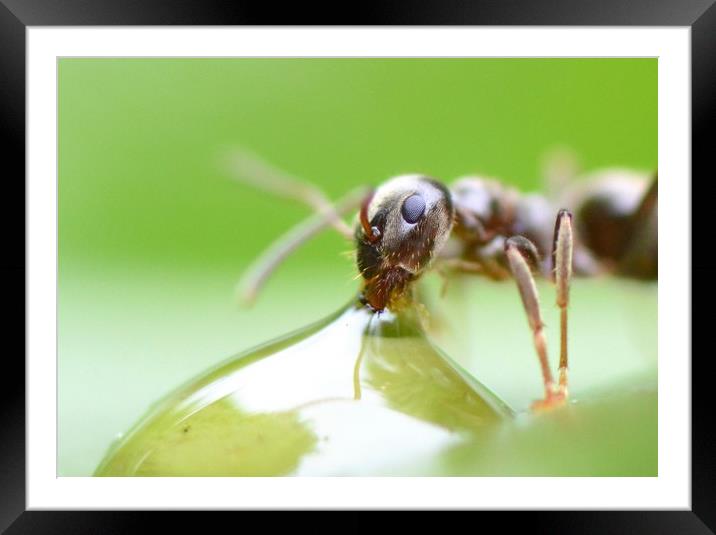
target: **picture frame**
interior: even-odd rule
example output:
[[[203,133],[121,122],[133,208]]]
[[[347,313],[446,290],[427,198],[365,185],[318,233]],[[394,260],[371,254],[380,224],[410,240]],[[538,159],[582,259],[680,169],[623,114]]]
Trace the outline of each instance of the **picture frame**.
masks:
[[[692,175],[705,174],[710,146],[708,136],[716,115],[715,79],[716,53],[716,9],[712,0],[680,2],[633,2],[625,6],[618,1],[540,4],[514,3],[423,2],[413,8],[382,5],[350,22],[331,12],[314,13],[303,7],[299,13],[283,12],[270,14],[270,10],[233,2],[173,2],[150,1],[137,5],[108,0],[87,4],[81,1],[0,0],[0,52],[4,79],[1,103],[4,147],[7,161],[12,164],[5,186],[11,190],[5,195],[14,209],[4,211],[5,229],[19,230],[6,235],[6,251],[3,269],[12,303],[17,303],[5,324],[8,333],[19,347],[6,353],[6,376],[16,378],[3,389],[3,443],[0,447],[0,528],[10,527],[8,533],[45,532],[62,522],[67,531],[87,532],[111,525],[118,529],[128,529],[141,523],[134,512],[90,513],[25,510],[26,461],[25,398],[25,362],[20,356],[25,344],[25,324],[26,290],[18,281],[26,279],[26,238],[17,221],[25,221],[25,186],[21,176],[25,177],[26,63],[26,30],[33,26],[66,26],[247,25],[314,24],[321,18],[329,25],[349,25],[590,26],[690,26],[692,51]],[[706,397],[707,358],[692,358],[692,507],[690,511],[568,511],[514,515],[502,514],[500,520],[506,527],[515,522],[560,532],[575,530],[586,533],[641,531],[652,533],[713,533],[716,528],[716,473],[711,452],[716,444]],[[694,234],[703,228],[691,221]],[[696,264],[696,274],[707,266]],[[699,214],[694,206],[692,215]]]

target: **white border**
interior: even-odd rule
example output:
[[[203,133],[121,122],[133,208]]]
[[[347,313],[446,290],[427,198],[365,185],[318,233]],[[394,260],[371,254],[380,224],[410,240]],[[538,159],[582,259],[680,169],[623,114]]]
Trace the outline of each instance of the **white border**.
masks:
[[[32,509],[59,508],[427,508],[587,508],[661,508],[690,509],[690,265],[690,28],[289,28],[28,28],[27,266],[27,508]],[[56,125],[56,61],[59,56],[612,56],[659,56],[659,139],[660,211],[668,213],[668,225],[659,224],[659,437],[658,478],[143,478],[80,478],[56,477],[56,260],[57,256]]]

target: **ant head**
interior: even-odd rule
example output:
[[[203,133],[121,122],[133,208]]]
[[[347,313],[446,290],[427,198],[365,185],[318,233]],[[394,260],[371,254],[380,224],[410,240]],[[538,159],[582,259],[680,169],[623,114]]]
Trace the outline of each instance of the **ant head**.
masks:
[[[401,175],[386,182],[364,201],[356,228],[357,262],[361,274],[366,282],[364,298],[375,309],[382,310],[403,293],[409,283],[421,274],[437,251],[443,246],[450,234],[454,216],[454,210],[449,190],[438,181],[421,175]]]

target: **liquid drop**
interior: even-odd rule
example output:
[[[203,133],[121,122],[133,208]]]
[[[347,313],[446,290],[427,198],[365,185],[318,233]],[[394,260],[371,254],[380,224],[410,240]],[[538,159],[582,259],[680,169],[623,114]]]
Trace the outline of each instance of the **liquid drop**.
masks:
[[[473,441],[496,427],[499,422],[511,419],[512,410],[428,341],[413,308],[408,307],[398,313],[375,313],[359,303],[354,302],[320,322],[238,356],[222,364],[179,389],[160,402],[112,447],[94,474],[101,476],[260,476],[283,475],[394,475],[410,473],[467,438]]]

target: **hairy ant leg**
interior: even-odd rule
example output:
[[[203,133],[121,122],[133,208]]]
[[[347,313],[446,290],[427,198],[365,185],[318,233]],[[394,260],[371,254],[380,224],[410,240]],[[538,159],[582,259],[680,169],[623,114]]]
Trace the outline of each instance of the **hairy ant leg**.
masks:
[[[573,243],[572,213],[565,209],[561,209],[558,214],[555,225],[553,245],[552,262],[553,279],[556,284],[557,293],[556,302],[560,310],[560,350],[559,373],[559,392],[566,397],[568,393],[567,382],[568,360],[568,312],[570,283],[572,275]]]
[[[532,271],[539,263],[539,259],[537,250],[533,243],[521,236],[515,236],[508,239],[505,243],[505,253],[517,285],[533,336],[533,340],[541,368],[545,392],[545,398],[532,404],[532,409],[541,410],[552,408],[563,404],[566,399],[565,394],[555,390],[553,377],[549,367],[546,342],[543,330],[543,322],[541,317],[538,294]]]
[[[542,172],[545,191],[550,199],[554,200],[558,199],[561,194],[576,178],[580,172],[580,164],[576,155],[572,150],[565,147],[557,147],[548,152],[545,156],[542,163]]]

